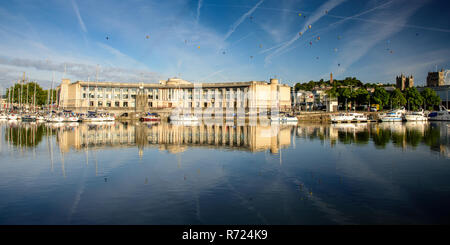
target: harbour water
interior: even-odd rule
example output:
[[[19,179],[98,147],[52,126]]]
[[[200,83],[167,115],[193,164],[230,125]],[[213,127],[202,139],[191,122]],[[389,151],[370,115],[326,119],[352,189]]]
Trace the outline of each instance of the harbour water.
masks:
[[[450,128],[446,122],[404,123],[365,123],[355,124],[241,125],[217,123],[172,125],[164,122],[155,124],[110,122],[106,123],[29,123],[2,121],[0,127],[0,224],[448,224],[450,219]]]

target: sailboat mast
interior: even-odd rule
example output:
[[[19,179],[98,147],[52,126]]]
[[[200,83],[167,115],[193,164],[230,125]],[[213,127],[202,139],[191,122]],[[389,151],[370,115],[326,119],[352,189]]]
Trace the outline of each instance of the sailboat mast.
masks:
[[[36,112],[36,81],[34,84],[34,89],[33,104],[34,112]]]
[[[53,87],[54,77],[54,73],[53,71],[52,77],[51,90],[50,88],[51,98],[51,102],[50,106],[52,107],[53,104]],[[51,112],[52,110],[52,109],[51,107]]]

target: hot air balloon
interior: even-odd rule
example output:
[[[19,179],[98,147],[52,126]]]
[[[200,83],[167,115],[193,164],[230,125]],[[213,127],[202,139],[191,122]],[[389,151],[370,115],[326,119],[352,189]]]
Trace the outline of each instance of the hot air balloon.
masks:
[[[109,40],[109,38],[110,37],[106,36],[106,40]]]
[[[302,32],[299,32],[300,37],[302,34]]]
[[[310,41],[310,45],[312,45],[312,41]]]
[[[309,25],[308,28],[311,29],[311,25]]]
[[[146,35],[146,39],[149,39],[150,36],[148,35]]]
[[[340,66],[340,64],[337,65]]]
[[[317,40],[320,40],[320,36],[319,37],[318,35]]]
[[[198,46],[198,49],[200,49],[200,46]]]
[[[301,16],[303,14],[299,13],[298,16]]]

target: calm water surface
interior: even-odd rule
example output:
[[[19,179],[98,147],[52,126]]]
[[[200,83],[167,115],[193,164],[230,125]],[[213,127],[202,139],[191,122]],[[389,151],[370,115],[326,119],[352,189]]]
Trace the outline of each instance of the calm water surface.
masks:
[[[0,224],[435,224],[450,223],[450,128],[447,123],[395,123],[330,125],[326,124],[262,125],[257,126],[209,123],[197,125],[184,125],[131,123],[125,124],[120,122],[95,124],[78,123],[66,124],[49,124],[10,122],[0,122]]]

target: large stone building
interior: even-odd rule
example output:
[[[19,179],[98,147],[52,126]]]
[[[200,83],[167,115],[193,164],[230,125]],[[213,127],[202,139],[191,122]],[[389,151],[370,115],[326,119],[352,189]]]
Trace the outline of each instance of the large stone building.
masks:
[[[287,110],[291,108],[290,86],[278,83],[278,79],[270,79],[270,82],[259,81],[239,82],[217,83],[193,83],[177,78],[171,78],[166,81],[162,81],[158,84],[154,83],[128,83],[106,82],[96,82],[78,81],[71,83],[69,79],[63,79],[61,85],[57,87],[58,100],[58,104],[60,108],[82,111],[100,109],[111,110],[130,111],[135,110],[139,106],[149,110],[161,108],[242,108],[246,109],[261,108],[267,109],[276,106],[282,110]]]
[[[412,75],[408,77],[402,74],[400,75],[402,76],[397,76],[396,79],[396,88],[397,88],[401,90],[405,90],[406,88],[413,87],[414,85],[414,79]]]
[[[434,72],[428,72],[427,81],[427,87],[431,87],[444,86],[445,84],[445,80],[444,73],[445,73],[443,69],[440,70],[442,71]]]

